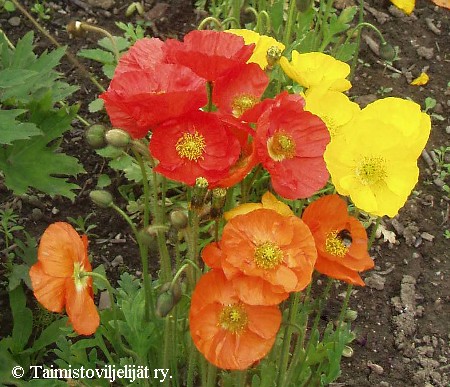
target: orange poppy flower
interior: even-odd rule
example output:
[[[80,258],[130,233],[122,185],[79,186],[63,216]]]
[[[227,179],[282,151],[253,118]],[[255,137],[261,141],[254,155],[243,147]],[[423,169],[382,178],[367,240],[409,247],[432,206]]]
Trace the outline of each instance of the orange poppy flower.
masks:
[[[190,329],[193,341],[196,346],[209,362],[222,369],[244,370],[265,356],[273,346],[281,321],[281,314],[277,306],[271,306],[249,305],[241,302],[235,289],[220,270],[212,270],[201,277],[192,295],[190,314]]]
[[[365,285],[358,273],[373,268],[374,264],[368,253],[367,248],[368,239],[366,231],[361,223],[355,218],[348,215],[346,202],[337,195],[334,194],[325,196],[315,201],[306,208],[302,217],[303,221],[308,225],[315,239],[318,253],[318,257],[315,266],[315,270],[332,278],[339,279],[351,284],[363,286]]]
[[[31,267],[29,274],[36,299],[47,309],[53,312],[61,312],[65,308],[73,328],[78,334],[89,335],[95,332],[99,324],[99,315],[93,300],[92,277],[81,275],[92,270],[87,253],[87,236],[80,237],[70,224],[63,222],[57,222],[50,225],[45,231],[41,239],[38,250],[38,262]]]
[[[303,290],[310,282],[317,255],[314,240],[309,229],[302,220],[294,216],[284,216],[271,209],[260,208],[242,215],[233,217],[224,227],[221,241],[217,243],[212,243],[205,247],[202,253],[202,258],[208,266],[222,269],[228,279],[232,281],[233,285],[242,301],[252,305],[274,305],[286,299],[290,292]]]

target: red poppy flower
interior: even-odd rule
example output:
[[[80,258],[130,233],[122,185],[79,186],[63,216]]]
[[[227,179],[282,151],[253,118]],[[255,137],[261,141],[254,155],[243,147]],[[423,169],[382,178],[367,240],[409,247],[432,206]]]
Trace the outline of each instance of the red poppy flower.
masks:
[[[143,138],[156,126],[165,121],[179,116],[187,112],[198,109],[206,104],[207,100],[204,81],[187,68],[182,66],[171,64],[161,64],[154,70],[130,71],[115,75],[107,91],[99,96],[104,100],[106,109],[113,126],[125,130],[134,138]]]
[[[209,362],[222,369],[244,370],[265,356],[273,346],[281,321],[281,314],[277,306],[260,306],[244,304],[239,298],[234,288],[221,271],[217,270],[212,270],[201,277],[192,295],[190,314],[190,329],[193,341],[196,346]]]
[[[236,117],[240,117],[243,113],[258,103],[269,83],[269,79],[265,72],[256,64],[252,63],[250,64],[240,64],[232,69],[223,76],[217,79],[213,87],[213,102],[222,113],[232,114]]]
[[[330,140],[330,135],[323,121],[317,116],[303,110],[304,99],[300,96],[283,93],[276,97],[275,102],[258,120],[255,141],[258,155],[263,165],[270,174],[273,187],[278,194],[289,199],[307,198],[325,185],[329,177],[323,156],[326,147]]]
[[[310,282],[317,255],[314,240],[309,229],[302,220],[294,216],[284,216],[273,210],[261,208],[232,218],[224,227],[221,242],[208,244],[202,252],[202,258],[209,267],[223,270],[227,278],[231,280],[241,300],[246,303],[254,305],[272,305],[277,304],[287,298],[290,292],[303,290]]]
[[[82,276],[82,272],[91,272],[92,270],[87,253],[87,236],[80,237],[70,224],[63,222],[58,222],[48,226],[41,239],[38,250],[38,262],[32,266],[29,273],[35,297],[47,309],[53,312],[61,312],[65,308],[73,328],[78,334],[89,335],[95,332],[99,324],[99,316],[93,300],[92,283],[92,277]]]
[[[122,73],[131,71],[148,70],[156,70],[158,66],[164,62],[165,57],[164,46],[164,42],[157,38],[144,38],[139,40],[123,55],[122,55],[115,70],[114,77]]]
[[[254,45],[245,45],[242,37],[224,32],[204,30],[196,30],[188,33],[184,38],[183,43],[173,39],[165,41],[165,47],[167,55],[167,61],[171,63],[177,63],[190,68],[197,74],[208,81],[214,81],[236,65],[246,63],[252,54]]]
[[[303,221],[308,225],[315,239],[318,253],[318,258],[315,266],[315,270],[332,278],[339,279],[351,284],[363,286],[365,285],[358,272],[364,271],[373,268],[374,264],[367,251],[367,245],[368,241],[366,231],[360,222],[355,218],[348,215],[346,202],[337,195],[326,195],[312,203],[306,208],[302,217]]]
[[[241,150],[239,141],[230,129],[230,124],[222,121],[217,114],[197,111],[165,123],[157,127],[153,132],[149,145],[151,153],[159,162],[155,170],[168,178],[185,183],[193,186],[197,177],[204,177],[208,182],[211,189],[215,183],[227,175],[230,168],[238,160]]]

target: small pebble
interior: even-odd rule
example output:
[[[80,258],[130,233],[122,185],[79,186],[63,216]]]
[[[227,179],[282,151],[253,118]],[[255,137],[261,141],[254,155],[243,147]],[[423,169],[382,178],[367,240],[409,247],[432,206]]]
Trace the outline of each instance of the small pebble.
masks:
[[[111,263],[112,268],[113,267],[116,267],[120,265],[121,264],[123,264],[123,257],[121,255],[117,255],[113,260]]]
[[[16,27],[20,25],[21,23],[21,21],[20,17],[14,16],[15,17],[11,17],[8,21],[8,23],[12,26]]]
[[[384,370],[383,367],[375,363],[373,363],[370,361],[368,361],[367,366],[374,372],[379,375],[383,374]]]

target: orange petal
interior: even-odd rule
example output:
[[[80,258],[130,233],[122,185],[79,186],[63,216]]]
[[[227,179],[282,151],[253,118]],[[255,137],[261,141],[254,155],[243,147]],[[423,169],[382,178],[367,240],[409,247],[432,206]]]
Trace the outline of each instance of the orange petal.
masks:
[[[57,222],[50,225],[45,231],[39,244],[38,255],[38,259],[42,264],[43,270],[49,275],[55,277],[70,277],[73,273],[74,262],[84,263],[87,253],[83,242],[78,234],[70,224],[63,222]]]
[[[279,329],[281,322],[282,317],[278,306],[254,306],[246,305],[246,310],[248,317],[248,329],[256,334],[261,337],[267,339],[274,337],[277,333]]]
[[[433,3],[441,7],[443,7],[449,9],[450,9],[450,0],[432,0]]]
[[[204,247],[201,254],[203,260],[210,268],[215,269],[221,269],[222,267],[222,262],[225,258],[225,254],[221,251],[217,243],[213,242]]]
[[[319,259],[316,263],[315,268],[317,271],[328,276],[328,277],[338,279],[353,285],[365,286],[364,282],[359,275],[358,272],[352,270],[335,262],[324,259]]]
[[[63,309],[65,301],[65,283],[66,279],[64,278],[53,277],[46,274],[43,269],[42,264],[39,262],[32,266],[29,272],[30,277],[34,294],[39,303],[40,303],[47,309],[53,312],[61,312]]]
[[[69,319],[73,326],[73,328],[78,334],[85,335],[90,335],[94,333],[99,325],[100,321],[99,315],[90,291],[92,280],[90,277],[89,280],[90,284],[85,285],[83,288],[77,289],[72,278],[68,278],[66,281],[66,287],[67,291],[66,296],[66,309]]]
[[[250,305],[276,305],[288,298],[289,293],[284,291],[281,287],[271,285],[271,284],[262,278],[242,275],[232,279],[233,286],[237,293],[240,300]]]

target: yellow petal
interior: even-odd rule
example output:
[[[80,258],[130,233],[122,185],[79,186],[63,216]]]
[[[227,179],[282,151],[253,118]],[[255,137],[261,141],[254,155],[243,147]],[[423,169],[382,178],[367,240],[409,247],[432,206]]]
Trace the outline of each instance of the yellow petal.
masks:
[[[415,5],[415,0],[390,0],[395,6],[404,12],[408,15],[409,15],[413,12]]]
[[[418,86],[425,85],[427,84],[429,80],[429,76],[426,73],[422,72],[419,77],[418,77],[409,84]]]

